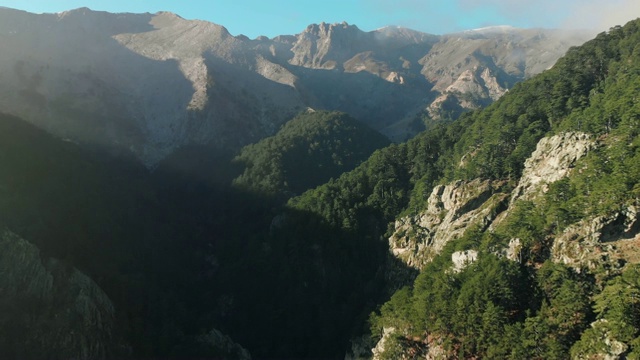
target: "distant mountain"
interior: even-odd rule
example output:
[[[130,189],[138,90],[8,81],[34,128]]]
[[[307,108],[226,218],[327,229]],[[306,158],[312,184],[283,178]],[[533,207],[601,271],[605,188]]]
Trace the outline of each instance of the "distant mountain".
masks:
[[[520,83],[485,110],[463,114],[457,121],[434,127],[401,144],[379,150],[355,170],[288,201],[291,209],[320,216],[325,222],[350,233],[343,243],[376,245],[382,237],[388,241],[385,277],[390,296],[369,318],[371,337],[358,337],[346,359],[464,358],[513,359],[619,359],[640,357],[640,251],[640,103],[637,96],[640,86],[640,18],[612,29],[581,46],[572,49],[549,70]],[[322,242],[324,238],[314,229],[298,237]],[[323,267],[315,275],[321,279]]]
[[[358,161],[382,138],[344,114],[303,108],[306,104],[352,106],[368,124],[386,131],[404,126],[393,113],[420,120],[447,119],[468,104],[484,104],[474,85],[491,83],[493,69],[480,64],[501,64],[497,85],[545,67],[534,57],[513,68],[483,32],[505,39],[530,36],[504,28],[437,37],[391,27],[366,34],[347,24],[310,26],[304,34],[273,39],[233,37],[216,24],[185,21],[171,14],[115,15],[84,10],[39,16],[2,9],[1,105],[30,119],[0,114],[0,357],[5,358],[312,358],[496,358],[501,359],[640,358],[640,105],[640,19],[615,28],[568,52],[550,69],[517,84],[486,109],[463,114],[456,121],[436,123],[407,142],[378,149],[364,162]],[[300,191],[341,170],[351,157],[356,168],[281,204],[260,181],[274,174],[275,191]],[[455,75],[428,80],[422,63],[435,64]],[[436,95],[448,92],[444,108],[422,111]],[[245,170],[228,161],[241,144],[263,138],[236,153]],[[402,63],[394,62],[395,45],[404,52]],[[438,47],[451,61],[443,62],[433,54]],[[372,34],[386,34],[393,39],[386,45]],[[151,171],[129,156],[129,151],[155,170]],[[397,81],[383,74],[387,68],[398,73]],[[312,167],[318,164],[330,168],[330,175]]]
[[[230,35],[224,27],[203,21],[188,21],[172,13],[140,14],[112,14],[83,8],[62,13],[37,15],[2,7],[0,18],[0,109],[23,118],[59,137],[94,146],[133,153],[151,168],[175,150],[185,145],[204,145],[234,150],[272,134],[285,122],[307,107],[344,111],[395,140],[405,139],[420,129],[420,114],[425,113],[431,118],[454,117],[463,110],[486,105],[500,96],[516,82],[548,68],[570,47],[586,40],[585,34],[555,30],[526,30],[500,27],[500,31],[475,31],[442,36],[430,35],[404,28],[388,27],[366,33],[349,24],[312,24],[300,34],[256,39]]]

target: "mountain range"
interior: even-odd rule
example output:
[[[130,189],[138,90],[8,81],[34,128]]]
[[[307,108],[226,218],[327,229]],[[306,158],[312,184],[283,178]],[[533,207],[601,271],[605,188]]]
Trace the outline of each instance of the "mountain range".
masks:
[[[498,27],[436,37],[397,27],[364,32],[349,24],[316,24],[295,36],[250,39],[231,35],[219,25],[182,19],[173,14],[111,14],[81,9],[58,14],[35,15],[4,8],[0,9],[0,223],[0,359],[66,358],[103,359],[191,358],[220,359],[279,358],[418,359],[628,359],[640,357],[640,19],[614,27],[577,47],[567,47],[577,33]]]
[[[0,44],[4,50],[0,56],[0,105],[4,112],[19,116],[59,137],[111,151],[132,153],[149,167],[153,167],[178,148],[191,145],[202,145],[234,150],[275,133],[281,125],[306,108],[344,111],[395,141],[405,140],[424,128],[425,119],[455,118],[463,111],[485,106],[498,98],[516,83],[548,68],[571,46],[584,42],[589,37],[585,32],[541,29],[533,30],[499,27],[439,36],[391,26],[367,33],[348,23],[310,25],[299,34],[255,39],[231,35],[223,26],[202,21],[185,20],[172,13],[140,14],[112,14],[83,8],[62,13],[38,15],[2,7],[0,11]]]

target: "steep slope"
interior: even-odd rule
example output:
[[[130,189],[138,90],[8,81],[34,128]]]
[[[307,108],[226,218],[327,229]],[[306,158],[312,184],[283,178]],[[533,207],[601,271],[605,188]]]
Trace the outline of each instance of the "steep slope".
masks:
[[[3,230],[0,234],[0,288],[2,315],[0,322],[0,355],[4,358],[38,359],[54,354],[59,357],[85,359],[102,359],[117,356],[126,356],[129,350],[117,332],[115,321],[115,309],[110,299],[95,282],[79,271],[54,259],[41,259],[38,248],[10,232]]]
[[[217,311],[214,306],[202,305],[221,295],[213,290],[201,291],[204,285],[220,280],[202,273],[202,266],[208,262],[201,253],[213,243],[220,247],[220,236],[212,236],[230,224],[208,224],[206,235],[198,234],[204,226],[196,216],[207,201],[217,210],[206,213],[223,223],[221,214],[230,213],[229,204],[253,209],[257,200],[242,201],[237,194],[228,203],[202,185],[210,179],[200,179],[187,182],[171,169],[159,168],[163,173],[152,175],[133,159],[119,158],[97,152],[90,152],[69,141],[62,141],[15,117],[0,114],[0,216],[0,283],[2,315],[0,330],[0,350],[3,358],[87,358],[194,357],[247,358],[249,353],[215,328],[217,323],[208,316]],[[202,204],[184,195],[183,188],[205,188],[197,194]],[[187,202],[192,212],[183,219],[177,209],[183,210]],[[173,196],[185,200],[175,202]]]
[[[392,291],[407,283],[371,319],[375,339],[383,335],[383,344],[376,348],[376,357],[396,358],[409,357],[567,358],[570,353],[587,356],[635,354],[639,330],[633,297],[619,303],[629,317],[622,319],[622,312],[591,306],[612,302],[608,288],[621,287],[620,275],[632,277],[624,291],[637,292],[634,263],[638,261],[638,252],[632,248],[640,235],[637,219],[639,169],[638,134],[638,54],[639,20],[622,27],[618,27],[571,51],[550,70],[519,84],[487,109],[462,116],[457,122],[444,126],[437,126],[405,144],[383,148],[355,170],[288,202],[290,207],[319,215],[328,223],[351,231],[354,241],[368,241],[374,245],[378,239],[389,239],[391,256],[386,268],[387,285]],[[609,330],[604,350],[596,338]],[[415,281],[406,265],[422,271]],[[612,330],[618,325],[625,329],[623,334]]]
[[[444,117],[456,117],[463,109],[487,105],[516,82],[551,65],[568,47],[584,40],[582,35],[569,36],[559,31],[542,30],[528,31],[514,29],[506,34],[474,33],[440,37],[401,28],[386,28],[366,33],[347,23],[311,25],[299,35],[252,39],[231,36],[224,27],[206,22],[185,20],[171,13],[143,14],[111,14],[83,8],[58,14],[37,15],[4,8],[0,12],[0,45],[5,49],[0,56],[0,107],[4,112],[17,115],[62,138],[68,138],[83,144],[133,153],[150,168],[180,147],[196,145],[234,150],[272,134],[287,120],[306,107],[344,111],[397,141],[413,135],[421,123],[416,118],[440,93],[452,98],[448,101],[442,97],[432,108],[432,117],[437,118],[441,103],[452,105],[457,111]]]
[[[433,89],[440,95],[428,106],[428,115],[435,119],[451,117],[456,118],[465,110],[482,108],[499,98],[516,83],[548,69],[561,56],[566,52],[568,44],[578,45],[586,39],[579,33],[565,33],[528,29],[524,30],[507,27],[500,27],[468,31],[458,34],[446,35],[418,62],[423,66],[420,73],[434,85]]]
[[[292,114],[296,96],[286,87],[266,80],[261,76],[231,63],[205,54],[215,50],[217,55],[242,61],[233,50],[243,43],[230,36],[223,27],[212,24],[186,21],[172,14],[111,14],[81,9],[59,14],[37,15],[4,9],[1,13],[2,19],[3,47],[12,50],[3,52],[0,63],[3,67],[1,107],[4,111],[16,114],[58,136],[93,146],[110,147],[132,152],[149,165],[154,165],[179,146],[189,144],[208,144],[234,148],[259,139]],[[258,93],[241,91],[246,88],[257,89]],[[215,83],[224,84],[215,89],[207,89]],[[208,71],[215,64],[213,72]]]
[[[344,113],[317,111],[309,111],[291,120],[275,135],[243,148],[234,160],[246,166],[244,173],[234,180],[234,184],[247,190],[269,195],[289,197],[320,185],[354,168],[367,158],[376,150],[389,144],[388,139]]]
[[[540,139],[535,150],[525,162],[515,188],[502,190],[511,199],[498,216],[484,217],[482,221],[454,229],[462,234],[437,247],[421,234],[408,236],[413,257],[402,254],[408,259],[429,257],[420,266],[423,270],[412,286],[395,294],[372,321],[386,342],[375,351],[375,358],[393,358],[417,352],[429,356],[524,358],[599,357],[620,358],[636,356],[640,314],[636,309],[634,296],[614,299],[612,292],[634,293],[638,291],[637,275],[638,253],[634,246],[640,238],[640,224],[637,219],[638,155],[638,103],[632,99],[639,88],[637,42],[640,35],[640,22],[634,21],[621,28],[614,28],[571,53],[554,68],[554,90],[570,89],[571,93],[562,98],[564,115],[548,116],[549,131],[557,135]],[[458,175],[508,179],[513,173],[504,173],[511,165],[506,161],[487,171],[486,164],[473,162],[492,141],[483,142],[457,165],[472,172],[456,171]],[[456,265],[462,249],[475,255],[465,257],[467,265]],[[475,208],[489,206],[490,198],[483,204],[476,204],[460,217],[472,215]],[[533,295],[527,302],[515,296],[522,291]],[[533,274],[533,279],[514,279],[516,274]],[[522,143],[518,141],[505,154],[514,154]],[[565,79],[580,79],[564,88]],[[492,284],[482,285],[482,277],[490,278]],[[500,161],[492,157],[482,161]],[[591,93],[588,99],[581,94]]]

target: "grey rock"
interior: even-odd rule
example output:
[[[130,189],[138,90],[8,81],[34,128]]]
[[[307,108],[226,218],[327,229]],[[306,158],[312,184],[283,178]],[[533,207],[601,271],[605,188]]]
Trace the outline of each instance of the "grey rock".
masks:
[[[101,359],[127,355],[128,347],[119,339],[115,324],[115,309],[110,299],[94,281],[81,272],[54,259],[43,260],[37,247],[9,231],[1,230],[0,238],[0,357],[19,358],[45,358]]]
[[[615,254],[616,250],[612,243],[640,237],[640,225],[637,219],[638,213],[636,206],[631,205],[626,207],[622,211],[582,220],[575,224],[569,226],[558,236],[554,240],[551,254],[554,261],[578,268],[590,268],[600,264],[607,263],[612,267],[620,267],[611,255]]]
[[[568,132],[562,134],[544,138],[539,141],[535,150],[525,162],[525,168],[516,188],[514,190],[510,202],[512,204],[518,200],[530,200],[539,194],[547,191],[546,185],[557,181],[568,176],[576,161],[584,156],[595,146],[595,141],[586,133]]]
[[[84,8],[57,14],[33,14],[2,7],[0,14],[0,104],[3,111],[23,118],[55,135],[78,143],[133,153],[151,168],[178,148],[189,145],[205,145],[234,150],[272,134],[286,121],[307,107],[345,111],[395,140],[404,140],[415,131],[410,125],[422,110],[438,111],[440,94],[457,101],[461,109],[483,106],[499,97],[514,83],[550,67],[565,50],[586,40],[587,34],[542,30],[507,29],[500,32],[473,32],[442,36],[429,35],[408,29],[391,27],[365,32],[350,24],[313,24],[300,34],[250,40],[243,36],[233,36],[222,26],[202,21],[189,21],[167,12],[152,14],[112,14]],[[481,103],[460,100],[477,97]]]
[[[459,251],[455,252],[451,255],[451,259],[453,263],[453,271],[457,273],[461,271],[465,268],[470,264],[476,261],[478,257],[478,252],[475,250],[466,250],[464,251]]]
[[[476,227],[483,230],[504,210],[509,194],[499,191],[504,183],[477,179],[469,182],[458,181],[445,185],[439,185],[434,188],[428,200],[427,208],[414,215],[409,216],[396,220],[394,233],[389,239],[390,252],[412,268],[420,269],[442,250],[449,241],[459,238],[469,229]]]

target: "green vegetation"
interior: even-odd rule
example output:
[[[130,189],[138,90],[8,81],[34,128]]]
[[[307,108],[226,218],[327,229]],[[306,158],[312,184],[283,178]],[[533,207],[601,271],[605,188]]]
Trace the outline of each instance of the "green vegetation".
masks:
[[[234,160],[246,166],[244,173],[234,180],[234,184],[242,189],[266,195],[290,197],[285,194],[298,194],[317,186],[354,168],[369,157],[373,151],[390,143],[385,137],[344,113],[321,111],[309,111],[298,116],[285,124],[279,132],[275,135],[243,148]]]
[[[249,349],[255,358],[342,358],[351,338],[369,329],[376,341],[384,328],[396,328],[383,355],[391,359],[410,352],[422,354],[438,345],[446,356],[461,358],[562,359],[572,356],[593,359],[610,352],[633,358],[640,353],[640,289],[637,265],[587,266],[577,270],[551,261],[552,241],[569,227],[598,216],[619,214],[640,203],[640,20],[604,33],[582,47],[572,49],[550,70],[516,86],[500,100],[484,110],[465,114],[455,122],[436,124],[408,142],[379,149],[386,141],[344,114],[320,112],[302,114],[283,127],[277,135],[243,149],[232,164],[224,154],[195,160],[202,152],[185,150],[164,162],[152,175],[125,158],[114,159],[56,139],[8,115],[0,118],[0,224],[38,246],[45,257],[55,257],[89,274],[115,303],[119,339],[130,345],[132,357],[218,357],[220,352],[198,342],[215,328]],[[576,163],[571,176],[550,185],[545,193],[536,199],[516,202],[502,222],[490,231],[476,227],[445,246],[440,255],[404,284],[392,283],[391,269],[412,273],[389,257],[387,240],[395,218],[422,212],[434,186],[455,180],[492,179],[505,184],[500,191],[514,188],[524,169],[524,163],[542,137],[568,131],[587,132],[599,145]],[[458,272],[452,270],[451,255],[456,251],[477,249],[479,259]],[[506,259],[501,252],[516,237],[523,245],[517,262]],[[246,166],[239,176],[234,168],[239,164]],[[629,234],[638,234],[637,223]]]
[[[480,178],[514,180],[521,174],[524,162],[542,135],[569,131],[587,132],[600,145],[578,162],[571,176],[550,185],[545,194],[534,201],[519,201],[502,223],[491,232],[468,232],[464,237],[449,244],[441,254],[421,272],[412,285],[396,293],[370,319],[374,336],[380,336],[383,327],[396,327],[394,347],[389,347],[389,358],[394,358],[412,347],[439,344],[448,355],[464,358],[562,359],[571,356],[582,358],[600,358],[608,354],[636,359],[639,343],[637,265],[629,265],[621,272],[615,269],[585,268],[579,273],[549,260],[554,238],[570,225],[584,219],[623,212],[628,206],[639,206],[640,159],[639,139],[640,103],[636,100],[640,89],[640,21],[634,21],[623,27],[617,27],[579,48],[572,49],[551,70],[518,85],[500,100],[485,110],[467,115],[451,126],[462,130],[452,152],[441,151],[451,165],[443,167],[437,160],[430,164],[443,175],[434,182]],[[450,258],[454,249],[469,248],[480,250],[479,260],[458,273],[452,273]],[[515,238],[520,239],[522,247],[520,264],[496,257],[496,251]],[[413,188],[410,203],[420,208],[420,201],[432,188],[419,183]],[[618,236],[625,237],[620,227]]]
[[[382,292],[383,278],[380,268],[385,261],[386,244],[355,241],[353,233],[329,225],[315,214],[281,210],[280,199],[242,191],[231,185],[231,180],[238,175],[237,166],[224,154],[217,154],[210,149],[184,149],[170,157],[151,173],[126,157],[117,158],[57,139],[17,118],[0,114],[0,227],[18,233],[41,250],[42,256],[61,259],[65,267],[77,267],[96,281],[114,303],[116,317],[111,336],[98,340],[107,357],[127,358],[188,357],[218,358],[225,350],[202,342],[215,328],[247,348],[257,358],[304,358],[312,355],[331,359],[345,352],[350,337],[360,331],[354,324],[363,323]],[[6,320],[28,318],[32,307],[0,289],[1,311],[15,314]],[[14,355],[10,347],[0,347],[0,358],[45,357],[32,345],[33,354]],[[0,332],[0,345],[19,341],[19,335]],[[42,341],[55,341],[56,331],[43,328]],[[57,309],[54,303],[46,309]]]

